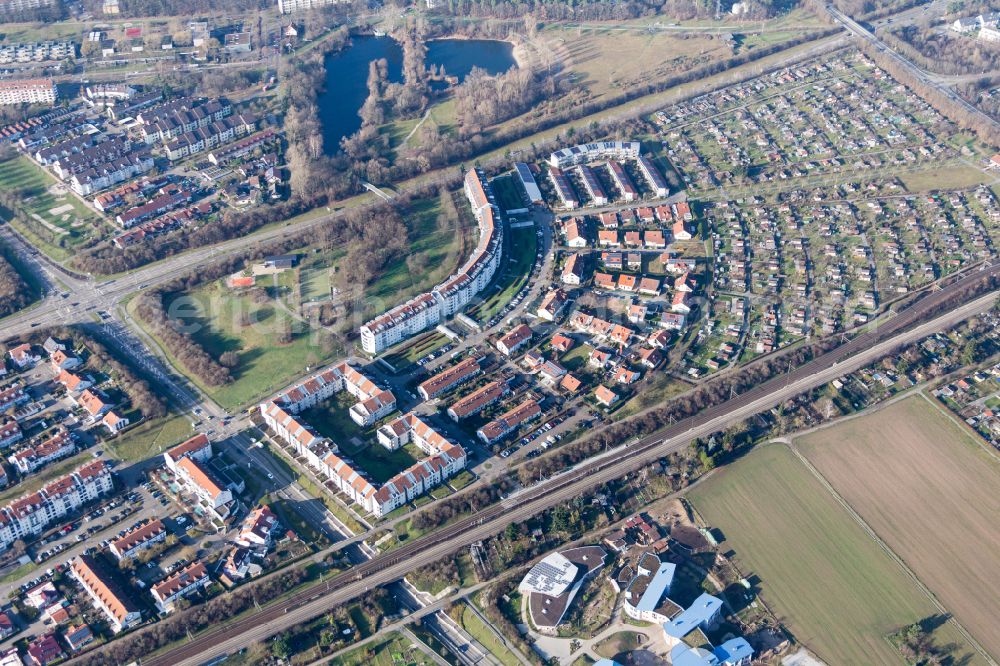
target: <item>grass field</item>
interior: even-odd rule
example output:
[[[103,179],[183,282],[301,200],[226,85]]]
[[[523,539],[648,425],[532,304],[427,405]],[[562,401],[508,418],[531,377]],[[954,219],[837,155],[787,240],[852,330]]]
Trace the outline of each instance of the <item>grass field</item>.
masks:
[[[460,603],[461,613],[460,624],[471,636],[488,650],[505,666],[520,666],[521,662],[515,654],[502,642],[494,631],[488,626],[483,621],[467,603]]]
[[[383,312],[440,283],[467,259],[478,240],[476,231],[470,228],[466,224],[440,217],[442,206],[440,200],[421,200],[413,204],[407,211],[407,225],[409,229],[410,244],[406,255],[396,260],[371,284],[365,290],[365,298],[383,304],[375,307],[379,312]],[[427,268],[415,274],[411,271],[409,261],[412,256]],[[472,214],[462,219],[471,224]],[[441,196],[446,197],[452,194],[445,192]]]
[[[239,354],[239,364],[232,372],[234,379],[231,383],[215,387],[205,385],[192,377],[193,381],[227,410],[244,406],[261,397],[278,390],[306,371],[306,366],[315,367],[338,356],[338,349],[326,349],[318,342],[305,325],[284,309],[276,299],[257,304],[249,296],[231,291],[220,282],[213,282],[189,293],[165,299],[168,310],[176,299],[184,298],[185,321],[192,329],[192,337],[215,359],[228,350]],[[292,341],[284,344],[278,341],[280,332],[286,326],[292,330]],[[244,312],[249,314],[251,325],[243,327],[239,316]]]
[[[763,446],[694,489],[688,497],[711,526],[721,530],[744,574],[759,581],[760,595],[794,636],[829,664],[902,664],[902,658],[885,639],[886,635],[902,626],[936,615],[937,609],[895,561],[890,558],[796,457],[784,445]],[[942,625],[932,635],[936,643],[961,645],[960,652],[970,652],[951,625]]]
[[[67,187],[35,164],[27,156],[20,156],[0,163],[0,182],[7,188],[20,191],[21,211],[27,219],[13,220],[12,224],[48,255],[57,260],[63,260],[71,256],[74,247],[101,231],[104,224],[99,215],[91,210],[72,194]]]
[[[959,189],[969,188],[991,181],[990,177],[980,170],[970,166],[959,164],[953,164],[943,168],[900,174],[899,179],[907,190],[911,192],[922,192],[930,190]]]
[[[698,34],[680,36],[666,32],[647,32],[635,30],[623,30],[615,25],[582,28],[557,24],[541,33],[554,51],[567,53],[569,68],[575,78],[575,84],[586,88],[592,97],[617,96],[630,88],[650,84],[669,76],[709,62],[730,57],[734,51],[721,39],[714,39]]]
[[[505,271],[490,290],[486,291],[483,301],[469,309],[469,315],[482,324],[486,322],[507,305],[526,283],[535,258],[537,243],[536,231],[534,227],[522,227],[509,230],[511,259],[501,269]]]
[[[180,442],[195,434],[188,417],[183,415],[175,415],[140,424],[135,428],[109,441],[106,446],[116,458],[126,462],[138,462],[159,454],[166,448]]]
[[[994,658],[1000,658],[1000,632],[996,631],[1000,606],[1000,553],[1000,460],[922,396],[913,396],[874,414],[841,423],[794,440],[804,454],[847,501]]]

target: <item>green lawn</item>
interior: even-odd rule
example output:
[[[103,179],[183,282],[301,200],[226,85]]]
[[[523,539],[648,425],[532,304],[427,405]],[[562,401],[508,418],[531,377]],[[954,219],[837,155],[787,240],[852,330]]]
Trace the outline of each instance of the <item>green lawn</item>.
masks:
[[[11,224],[48,255],[57,260],[65,260],[71,256],[75,247],[94,236],[105,231],[105,224],[100,216],[82,202],[62,183],[34,163],[26,155],[0,162],[0,181],[6,189],[19,192],[20,209],[25,219],[13,219]]]
[[[694,489],[688,496],[706,521],[725,535],[724,549],[731,549],[746,576],[759,578],[760,595],[794,637],[830,664],[902,664],[901,657],[884,638],[898,628],[937,614],[937,609],[904,572],[851,517],[817,479],[782,445],[763,446]],[[947,643],[958,640],[949,634]]]
[[[485,323],[510,302],[527,281],[529,273],[535,259],[537,243],[536,229],[532,226],[510,229],[508,235],[510,240],[506,250],[508,254],[506,263],[501,263],[502,276],[484,294],[484,300],[470,309],[468,314],[481,323]]]
[[[497,197],[500,207],[506,211],[524,208],[525,206],[523,197],[519,186],[512,175],[504,175],[492,179],[491,184]]]
[[[470,608],[465,601],[460,604],[461,610],[461,625],[468,633],[488,650],[505,666],[520,666],[520,662],[516,655],[503,643],[495,632]]]
[[[303,420],[314,428],[321,434],[329,438],[341,447],[351,446],[351,440],[355,438],[362,442],[375,438],[375,428],[367,429],[361,428],[350,418],[349,410],[358,400],[346,391],[342,391],[324,403],[304,411],[302,415]]]
[[[439,284],[467,259],[477,241],[477,232],[454,220],[442,215],[442,203],[439,198],[415,201],[406,211],[410,241],[408,253],[391,263],[365,290],[366,299],[376,303],[376,311],[383,312]],[[415,274],[410,270],[413,262],[423,265],[423,269]],[[450,197],[452,193],[444,192],[440,197]],[[464,220],[471,222],[471,214]]]
[[[394,451],[390,451],[372,439],[365,443],[360,449],[344,448],[344,453],[356,463],[359,467],[367,472],[377,484],[381,484],[415,463],[427,455],[414,445],[408,444]]]
[[[208,386],[189,374],[195,383],[227,410],[243,407],[288,385],[291,381],[307,372],[306,367],[315,368],[338,357],[340,350],[335,347],[324,347],[306,325],[290,314],[277,299],[257,303],[244,293],[231,291],[220,280],[185,294],[177,294],[164,300],[168,312],[175,303],[184,313],[183,320],[190,328],[191,336],[216,360],[226,351],[237,352],[240,361],[232,371],[234,381],[221,386]],[[280,332],[287,326],[293,334],[291,342],[283,344],[278,341]],[[251,325],[243,326],[240,319],[243,312],[249,315]],[[175,362],[175,366],[183,370],[183,366]]]
[[[966,189],[990,181],[990,177],[978,169],[962,164],[946,164],[939,168],[900,174],[899,179],[907,190],[911,192],[922,192],[930,190],[957,189]]]
[[[138,462],[161,453],[168,447],[183,441],[195,433],[190,420],[186,415],[175,415],[143,423],[123,434],[107,442],[106,446],[115,457],[125,462]]]
[[[423,357],[448,343],[449,339],[442,334],[432,331],[405,342],[389,350],[383,359],[396,369],[397,373],[401,373],[414,364]]]
[[[448,484],[457,491],[464,488],[475,481],[475,476],[467,470],[464,470],[457,475],[448,480]]]

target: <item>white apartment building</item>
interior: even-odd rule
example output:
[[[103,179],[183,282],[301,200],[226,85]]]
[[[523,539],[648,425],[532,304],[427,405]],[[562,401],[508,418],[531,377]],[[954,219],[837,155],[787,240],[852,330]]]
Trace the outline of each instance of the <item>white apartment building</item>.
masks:
[[[319,8],[334,4],[341,0],[277,0],[278,13],[287,14]]]
[[[474,297],[490,283],[502,259],[503,228],[494,204],[495,198],[482,170],[474,169],[466,174],[464,188],[480,228],[479,243],[469,260],[452,276],[429,293],[422,294],[368,322],[360,328],[363,349],[370,354],[375,354],[439,323],[442,319],[454,315],[471,302]]]
[[[550,165],[561,169],[580,164],[585,164],[600,159],[634,159],[639,157],[641,146],[641,142],[601,141],[561,149],[552,153],[548,161]]]
[[[56,82],[52,79],[24,79],[0,81],[0,105],[33,104],[54,104],[57,98]]]
[[[50,483],[37,492],[18,498],[0,509],[0,550],[9,547],[15,540],[40,534],[47,526],[83,505],[93,501],[114,488],[110,469],[101,461],[95,461],[79,468],[70,474]]]

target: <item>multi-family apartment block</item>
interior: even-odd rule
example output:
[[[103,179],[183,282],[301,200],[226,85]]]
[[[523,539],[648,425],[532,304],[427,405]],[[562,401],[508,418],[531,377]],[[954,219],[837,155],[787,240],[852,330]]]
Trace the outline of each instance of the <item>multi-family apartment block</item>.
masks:
[[[489,284],[501,261],[503,233],[492,190],[481,170],[475,168],[466,174],[464,188],[478,222],[480,231],[479,243],[469,260],[451,277],[428,293],[422,294],[392,309],[362,326],[360,330],[363,350],[375,354],[439,323],[442,319],[454,315],[471,302],[473,298]]]
[[[50,483],[37,492],[18,498],[0,509],[0,548],[7,548],[15,541],[40,534],[47,526],[80,507],[113,490],[113,482],[110,469],[103,461],[96,461],[78,468],[73,472]]]
[[[33,104],[54,104],[58,96],[55,81],[51,79],[22,79],[20,80],[12,80],[0,81],[0,105]]]

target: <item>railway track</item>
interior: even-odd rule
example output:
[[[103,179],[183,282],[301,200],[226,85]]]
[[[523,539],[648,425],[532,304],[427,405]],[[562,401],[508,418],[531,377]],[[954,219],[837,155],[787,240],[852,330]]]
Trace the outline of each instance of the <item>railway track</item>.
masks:
[[[1000,265],[985,264],[957,276],[938,290],[928,294],[882,324],[791,370],[730,399],[631,444],[618,455],[611,455],[585,462],[521,492],[517,496],[482,509],[470,516],[359,565],[325,582],[316,584],[290,597],[234,622],[209,631],[181,646],[142,661],[142,666],[172,666],[195,663],[199,657],[210,658],[225,643],[238,639],[249,631],[261,628],[271,634],[281,631],[291,616],[323,611],[311,609],[327,596],[329,606],[343,603],[393,579],[379,574],[399,567],[401,571],[391,573],[396,579],[420,564],[415,560],[423,553],[459,548],[464,542],[461,537],[472,534],[478,539],[484,531],[497,532],[510,522],[521,520],[591,488],[640,468],[665,454],[665,448],[671,441],[709,426],[719,429],[760,402],[794,389],[792,396],[815,386],[811,385],[794,388],[862,352],[887,343],[933,309],[946,303],[959,292],[981,278],[1000,276]]]

